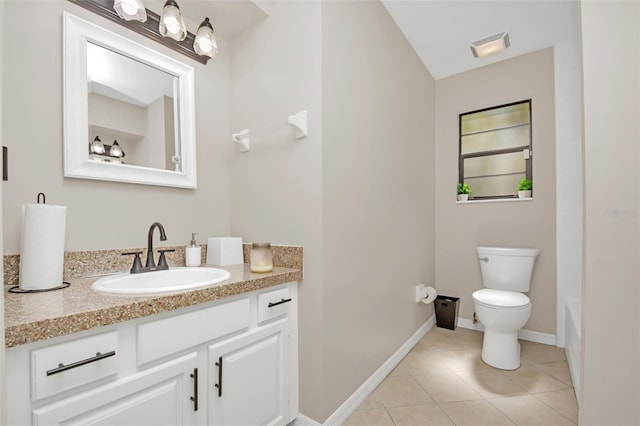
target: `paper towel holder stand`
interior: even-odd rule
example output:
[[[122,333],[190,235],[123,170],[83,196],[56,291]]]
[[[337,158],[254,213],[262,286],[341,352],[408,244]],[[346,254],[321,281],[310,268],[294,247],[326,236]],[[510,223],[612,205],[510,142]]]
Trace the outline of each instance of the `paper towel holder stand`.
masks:
[[[13,293],[17,293],[21,294],[26,293],[39,293],[57,290],[66,288],[70,286],[70,282],[63,281],[63,283],[59,286],[51,288],[46,289],[42,289],[26,290],[22,289],[18,286],[13,286],[8,289],[8,292]]]
[[[66,288],[70,286],[70,282],[63,281],[62,284],[56,287],[44,289],[31,289],[29,290],[20,288],[19,286],[13,286],[8,289],[8,292],[13,293],[17,293],[21,294],[28,293],[39,293],[57,290]],[[46,195],[42,192],[38,193],[36,198],[37,204],[41,204],[41,198],[42,200],[42,204],[46,204]]]

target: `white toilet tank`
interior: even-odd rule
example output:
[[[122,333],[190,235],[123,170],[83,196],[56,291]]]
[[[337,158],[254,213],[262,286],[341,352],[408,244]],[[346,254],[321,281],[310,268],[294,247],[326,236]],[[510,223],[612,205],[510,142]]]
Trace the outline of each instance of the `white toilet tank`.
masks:
[[[488,247],[476,247],[481,268],[483,286],[486,288],[519,292],[529,292],[532,273],[535,262],[540,250],[532,248],[510,248]]]

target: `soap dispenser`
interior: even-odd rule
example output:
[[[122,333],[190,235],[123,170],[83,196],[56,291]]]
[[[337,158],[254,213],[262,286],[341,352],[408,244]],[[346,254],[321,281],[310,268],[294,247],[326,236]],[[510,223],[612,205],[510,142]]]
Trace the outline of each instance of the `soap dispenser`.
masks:
[[[190,242],[190,245],[185,248],[185,263],[187,267],[196,267],[201,265],[201,247],[197,243],[196,238],[198,234],[196,233],[192,233],[192,238]]]

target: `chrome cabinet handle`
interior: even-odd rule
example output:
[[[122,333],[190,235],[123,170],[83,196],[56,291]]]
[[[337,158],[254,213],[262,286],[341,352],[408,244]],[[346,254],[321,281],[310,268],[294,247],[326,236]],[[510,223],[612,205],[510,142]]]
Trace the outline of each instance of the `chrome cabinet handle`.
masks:
[[[66,365],[60,363],[57,368],[51,369],[46,372],[46,376],[50,376],[56,374],[78,367],[101,360],[110,357],[117,355],[115,351],[111,351],[104,354],[97,352],[94,357],[89,358]]]

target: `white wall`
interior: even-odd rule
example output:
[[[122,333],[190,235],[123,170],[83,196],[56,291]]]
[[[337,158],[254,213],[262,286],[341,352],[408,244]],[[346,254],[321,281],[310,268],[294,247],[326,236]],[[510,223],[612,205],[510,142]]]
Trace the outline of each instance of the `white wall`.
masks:
[[[623,1],[582,1],[581,6],[584,116],[584,198],[584,266],[582,338],[580,425],[640,425],[640,319],[638,310],[640,273],[640,149],[640,3]]]
[[[2,99],[5,125],[2,131],[4,142],[10,149],[12,162],[11,181],[4,183],[4,253],[19,253],[20,233],[20,205],[35,202],[37,193],[46,192],[48,203],[67,205],[66,250],[142,247],[146,244],[147,231],[151,223],[158,221],[165,225],[169,244],[187,244],[192,232],[198,232],[201,237],[228,234],[230,225],[229,208],[230,191],[228,147],[229,143],[229,49],[226,42],[220,38],[220,55],[205,66],[64,0],[20,1],[4,2],[6,18],[2,30],[6,38],[4,57],[4,95]],[[198,163],[198,189],[192,190],[63,178],[62,109],[62,15],[63,9],[194,67],[196,92],[196,128]],[[29,22],[38,31],[24,31],[24,22]],[[26,47],[38,46],[38,55]]]
[[[556,293],[557,303],[556,326],[557,346],[565,347],[565,327],[566,301],[570,299],[577,300],[580,306],[582,279],[583,210],[582,125],[582,87],[580,31],[580,2],[567,2],[573,9],[572,19],[564,21],[570,37],[554,46],[554,64],[556,129],[556,246],[557,278]]]
[[[556,273],[556,231],[555,216],[556,186],[555,172],[554,79],[553,49],[547,49],[507,60],[436,81],[436,202],[436,282],[439,293],[461,298],[460,318],[472,319],[474,310],[472,292],[483,287],[476,250],[476,246],[522,247],[535,247],[541,250],[534,269],[529,297],[532,303],[532,314],[524,329],[548,334],[544,338],[552,341],[556,331],[555,277]],[[534,194],[532,201],[482,202],[456,203],[456,187],[458,176],[458,145],[459,131],[458,114],[526,99],[532,99],[532,150]]]

